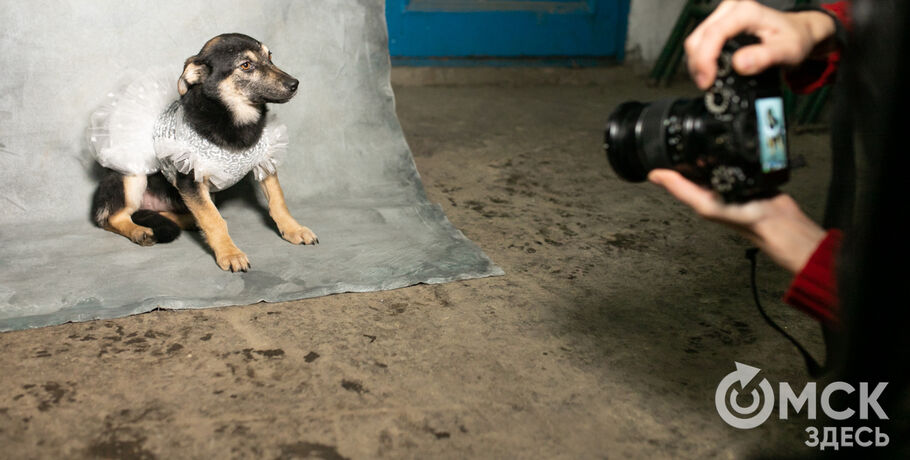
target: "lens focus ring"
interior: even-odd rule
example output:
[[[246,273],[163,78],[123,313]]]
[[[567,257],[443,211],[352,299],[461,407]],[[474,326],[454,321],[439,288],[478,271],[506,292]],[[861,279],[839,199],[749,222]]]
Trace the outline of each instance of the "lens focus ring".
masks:
[[[665,99],[657,101],[645,107],[635,127],[636,140],[638,148],[638,152],[642,165],[649,171],[656,168],[668,168],[673,167],[667,152],[667,140],[668,116],[672,106],[678,101],[674,99]]]

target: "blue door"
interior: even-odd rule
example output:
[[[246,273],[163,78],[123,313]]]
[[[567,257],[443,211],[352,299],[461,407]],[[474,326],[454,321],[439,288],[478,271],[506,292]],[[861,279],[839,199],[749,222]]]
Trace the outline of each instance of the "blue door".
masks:
[[[411,59],[417,62],[432,58],[519,58],[537,57],[610,58],[622,60],[628,19],[629,0],[386,0],[386,12],[389,31],[390,54],[398,61]]]

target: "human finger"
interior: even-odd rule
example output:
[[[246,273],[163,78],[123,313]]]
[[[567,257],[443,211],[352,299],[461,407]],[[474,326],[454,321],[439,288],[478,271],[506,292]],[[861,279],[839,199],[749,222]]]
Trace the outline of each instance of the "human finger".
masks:
[[[750,1],[738,2],[726,12],[720,20],[707,24],[697,42],[693,43],[691,51],[689,49],[689,66],[697,85],[702,89],[707,89],[716,78],[717,66],[717,60],[725,43],[730,39],[742,33],[753,33],[763,25],[765,8]]]
[[[687,38],[684,44],[688,47],[689,45],[696,46],[704,32],[708,28],[716,21],[721,20],[726,13],[732,6],[733,0],[724,0],[713,10],[709,16],[699,23],[695,29],[690,34]]]
[[[735,1],[728,0],[720,3],[708,17],[698,25],[692,33],[688,36],[683,44],[687,55],[686,64],[689,70],[689,73],[698,86],[702,87],[702,81],[708,81],[704,84],[704,88],[711,84],[707,77],[702,76],[703,71],[711,73],[711,68],[702,69],[702,62],[706,62],[707,67],[716,67],[717,54],[712,58],[711,62],[701,59],[701,55],[711,51],[702,48],[702,43],[705,33],[713,27],[716,23],[723,22],[725,17],[731,8],[735,7]],[[718,49],[718,55],[721,53]]]
[[[753,75],[759,73],[769,67],[773,64],[777,53],[769,46],[762,44],[757,45],[752,45],[744,47],[734,53],[732,60],[733,67],[736,72],[741,75]]]
[[[774,65],[787,64],[798,64],[804,57],[805,53],[800,52],[799,45],[795,41],[785,42],[777,40],[772,43],[771,38],[760,44],[745,46],[734,53],[732,62],[734,70],[741,75],[754,75],[763,71]]]
[[[767,209],[770,205],[768,200],[753,200],[743,204],[734,204],[726,203],[714,192],[698,185],[685,178],[676,171],[664,169],[655,169],[648,176],[649,180],[663,187],[680,201],[693,209],[698,215],[709,220],[729,225],[742,230],[746,230],[767,213]]]
[[[650,181],[665,188],[668,192],[680,201],[690,207],[698,214],[707,218],[716,218],[719,213],[719,209],[722,205],[713,192],[695,184],[682,176],[676,171],[664,169],[655,169],[649,173],[648,178]]]

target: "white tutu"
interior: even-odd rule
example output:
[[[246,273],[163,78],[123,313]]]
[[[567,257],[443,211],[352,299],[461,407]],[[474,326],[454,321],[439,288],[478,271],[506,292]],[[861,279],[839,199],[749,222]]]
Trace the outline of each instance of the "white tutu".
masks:
[[[160,71],[155,71],[137,78],[118,92],[109,93],[107,102],[92,113],[89,131],[89,139],[94,150],[97,161],[103,166],[129,175],[151,174],[160,170],[153,143],[154,125],[161,114],[178,96],[176,88],[176,79],[163,77]]]
[[[157,70],[136,78],[119,92],[108,94],[109,101],[93,113],[88,133],[97,161],[103,166],[128,175],[151,174],[160,171],[173,183],[177,172],[184,174],[193,174],[196,181],[201,182],[207,178],[215,191],[230,187],[252,171],[257,181],[275,173],[278,162],[288,147],[286,126],[277,124],[270,118],[258,143],[245,150],[232,150],[224,149],[202,138],[184,122],[182,109],[176,102],[179,98],[176,88],[176,80]]]

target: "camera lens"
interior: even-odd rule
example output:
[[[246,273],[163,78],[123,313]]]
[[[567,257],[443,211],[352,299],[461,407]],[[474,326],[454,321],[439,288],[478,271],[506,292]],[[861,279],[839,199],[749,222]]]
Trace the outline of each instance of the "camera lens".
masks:
[[[632,101],[621,104],[609,116],[604,135],[604,146],[607,159],[618,176],[630,182],[643,182],[651,170],[659,168],[673,169],[691,181],[719,192],[727,201],[736,202],[776,193],[776,187],[788,180],[789,172],[785,128],[785,117],[780,89],[780,70],[774,67],[754,76],[741,76],[732,69],[732,55],[738,48],[760,42],[755,36],[740,36],[726,44],[718,61],[718,76],[710,90],[701,97],[665,99],[647,103]]]
[[[615,172],[625,180],[633,182],[640,182],[646,179],[648,171],[642,164],[637,152],[635,128],[645,104],[633,101],[624,103],[617,107],[609,117],[605,131],[605,142],[604,146],[608,160]]]
[[[605,149],[609,162],[618,175],[627,181],[640,182],[645,180],[649,171],[656,168],[671,168],[672,164],[667,154],[666,145],[666,131],[665,126],[670,110],[678,100],[667,99],[648,104],[636,102],[628,102],[621,105],[610,115],[605,132]]]

